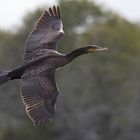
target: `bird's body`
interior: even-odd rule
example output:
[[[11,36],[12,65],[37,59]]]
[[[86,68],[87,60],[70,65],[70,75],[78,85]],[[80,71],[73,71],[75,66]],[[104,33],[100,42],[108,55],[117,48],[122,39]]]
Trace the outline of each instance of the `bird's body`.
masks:
[[[59,7],[49,8],[49,12],[45,11],[39,19],[33,31],[29,36],[26,41],[24,58],[22,65],[12,70],[6,71],[0,71],[0,85],[10,80],[21,79],[21,94],[23,102],[26,108],[26,111],[30,119],[37,125],[42,124],[49,120],[52,120],[55,113],[55,106],[57,97],[59,93],[55,80],[55,71],[59,68],[71,62],[75,58],[83,54],[97,52],[95,51],[107,50],[107,48],[101,48],[97,46],[93,45],[89,45],[89,46],[77,49],[67,54],[60,54],[57,50],[58,43],[60,38],[64,36],[63,26],[61,20]]]

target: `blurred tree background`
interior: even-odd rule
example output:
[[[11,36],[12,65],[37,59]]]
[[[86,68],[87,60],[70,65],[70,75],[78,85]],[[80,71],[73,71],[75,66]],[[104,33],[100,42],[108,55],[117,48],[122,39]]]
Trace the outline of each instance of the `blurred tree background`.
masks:
[[[140,74],[139,76],[140,67],[139,63],[140,59],[140,26],[130,22],[110,10],[107,10],[93,2],[86,0],[60,0],[59,2],[61,9],[62,18],[66,35],[60,43],[59,50],[62,53],[66,53],[76,48],[81,47],[87,44],[95,44],[100,46],[109,48],[109,52],[103,53],[85,55],[75,60],[70,64],[57,71],[57,82],[60,90],[60,94],[58,98],[56,115],[54,121],[38,127],[33,125],[26,115],[20,96],[20,81],[13,81],[3,85],[0,89],[0,140],[37,140],[41,139],[58,140],[133,140],[140,140],[140,93],[139,95],[140,87]],[[32,13],[28,13],[23,20],[22,26],[15,32],[11,32],[0,30],[0,68],[10,69],[22,63],[22,58],[24,50],[24,44],[27,37],[44,8],[40,8]]]

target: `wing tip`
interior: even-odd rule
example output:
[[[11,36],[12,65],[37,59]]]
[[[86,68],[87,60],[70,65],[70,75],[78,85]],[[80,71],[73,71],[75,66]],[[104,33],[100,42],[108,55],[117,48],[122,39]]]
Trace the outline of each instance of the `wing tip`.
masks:
[[[54,117],[54,114],[51,113],[47,111],[45,114],[44,112],[42,116],[40,115],[42,118],[41,119],[37,118],[34,118],[29,116],[29,117],[32,121],[35,127],[36,126],[42,125],[50,121],[53,121]]]
[[[26,112],[28,116],[32,121],[35,126],[43,124],[45,124],[45,123],[53,120],[54,116],[55,113],[53,113],[49,112],[46,108],[42,108],[42,106],[40,106],[40,104],[36,105],[27,107],[29,106],[26,106]]]
[[[60,20],[61,16],[60,11],[60,7],[59,6],[55,6],[55,4],[52,8],[50,7],[48,11],[46,10],[45,10],[47,14],[49,11],[49,15],[53,17],[58,17]]]
[[[47,18],[51,20],[54,18],[56,18],[60,20],[61,20],[60,10],[59,6],[55,6],[55,4],[53,7],[48,9],[49,10],[44,10],[43,14],[41,15],[37,22],[35,26],[35,30],[36,29],[39,27],[45,26],[46,22],[45,24],[45,21]]]

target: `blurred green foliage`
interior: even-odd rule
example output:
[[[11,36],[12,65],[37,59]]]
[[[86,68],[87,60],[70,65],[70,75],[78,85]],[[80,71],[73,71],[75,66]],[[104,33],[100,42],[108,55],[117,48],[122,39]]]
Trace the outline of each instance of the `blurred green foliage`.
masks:
[[[140,97],[139,93],[140,89],[139,82],[140,84],[140,77],[139,75],[140,67],[139,63],[140,59],[140,29],[139,25],[129,22],[115,13],[106,10],[102,10],[103,8],[88,0],[60,0],[60,3],[62,18],[66,35],[60,43],[59,52],[66,53],[74,49],[89,44],[95,44],[100,46],[109,48],[109,52],[103,53],[85,55],[73,61],[73,62],[57,72],[57,80],[60,90],[60,94],[58,98],[56,116],[54,122],[51,122],[43,126],[35,127],[26,115],[23,105],[20,98],[20,81],[13,81],[8,83],[0,88],[0,140],[37,140],[41,139],[58,140],[130,140],[140,140],[140,112],[139,108],[140,104]],[[10,69],[22,63],[22,57],[24,50],[25,41],[28,35],[32,30],[35,23],[43,10],[40,8],[32,13],[28,13],[24,18],[22,27],[18,29],[15,33],[12,32],[0,31],[0,62],[1,68]]]

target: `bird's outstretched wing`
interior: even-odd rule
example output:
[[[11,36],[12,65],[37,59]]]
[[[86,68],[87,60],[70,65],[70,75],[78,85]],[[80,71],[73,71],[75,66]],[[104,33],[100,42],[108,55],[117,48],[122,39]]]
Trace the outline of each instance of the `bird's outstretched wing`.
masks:
[[[64,36],[62,21],[61,20],[59,7],[55,7],[55,5],[53,8],[49,8],[49,10],[44,12],[37,22],[32,33],[31,33],[27,39],[26,44],[26,54],[29,51],[33,51],[39,49],[45,48],[45,49],[49,48],[50,49],[56,49],[56,45],[58,40],[63,36]]]
[[[50,120],[52,120],[55,113],[55,107],[56,99],[58,94],[58,90],[55,81],[55,71],[53,70],[43,70],[43,67],[38,67],[38,68],[34,66],[35,67],[33,67],[26,71],[22,77],[21,88],[21,94],[23,102],[24,103],[26,107],[26,111],[29,117],[34,123],[36,125],[42,124]]]

